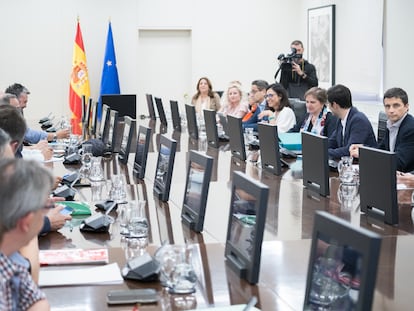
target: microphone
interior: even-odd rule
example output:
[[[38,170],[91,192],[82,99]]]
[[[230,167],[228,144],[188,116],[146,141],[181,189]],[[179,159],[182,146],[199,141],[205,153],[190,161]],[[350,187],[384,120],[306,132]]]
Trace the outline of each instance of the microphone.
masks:
[[[279,54],[277,58],[278,60],[282,60],[285,56],[284,54]]]

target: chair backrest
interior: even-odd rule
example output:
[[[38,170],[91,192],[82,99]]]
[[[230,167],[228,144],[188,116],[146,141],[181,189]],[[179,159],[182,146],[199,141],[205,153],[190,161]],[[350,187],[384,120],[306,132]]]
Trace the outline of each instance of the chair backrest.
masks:
[[[378,121],[377,140],[379,144],[383,139],[385,135],[387,128],[387,116],[385,112],[381,111],[380,111],[378,115]]]
[[[296,120],[296,124],[299,124],[303,119],[307,111],[306,108],[306,102],[296,98],[289,98],[289,101],[294,112]]]

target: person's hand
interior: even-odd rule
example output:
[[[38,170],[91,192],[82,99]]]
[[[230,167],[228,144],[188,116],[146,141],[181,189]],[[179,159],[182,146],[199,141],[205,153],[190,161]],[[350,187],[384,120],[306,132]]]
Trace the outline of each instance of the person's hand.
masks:
[[[50,222],[51,227],[51,231],[55,231],[58,230],[64,226],[66,221],[72,219],[72,215],[64,215],[60,213],[65,207],[66,206],[62,205],[57,204],[55,207],[49,210],[46,216],[47,216]]]
[[[350,156],[352,156],[354,158],[358,158],[359,156],[359,147],[361,147],[364,145],[362,144],[352,144],[349,149]]]
[[[53,189],[51,190],[55,190],[59,185],[62,181],[62,177],[58,176],[55,176],[55,180],[54,182]],[[63,200],[65,199],[63,198],[62,198]]]
[[[40,150],[44,158],[44,160],[50,160],[53,156],[53,149],[49,147],[48,142],[47,140],[41,140],[36,144],[32,146],[31,145],[31,149],[35,149]]]
[[[302,70],[300,65],[294,62],[292,62],[292,71],[296,72],[299,76],[303,76],[304,72]]]
[[[272,115],[273,114],[271,110],[263,110],[263,111],[259,113],[258,118],[261,119],[265,117],[266,116],[268,117]]]
[[[409,173],[405,173],[398,171],[396,173],[397,178],[397,182],[398,184],[402,183],[403,184],[410,185],[410,186],[414,184],[414,174]]]
[[[70,129],[66,128],[67,129],[62,129],[57,131],[56,134],[57,139],[64,139],[69,138],[70,134]]]

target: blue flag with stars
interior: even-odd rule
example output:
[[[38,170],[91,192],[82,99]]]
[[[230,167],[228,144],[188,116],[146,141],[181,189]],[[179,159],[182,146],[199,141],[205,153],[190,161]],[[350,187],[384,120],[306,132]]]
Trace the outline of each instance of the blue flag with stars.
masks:
[[[111,22],[109,22],[109,26],[108,30],[106,48],[102,74],[100,92],[98,109],[98,113],[99,119],[101,116],[101,110],[102,106],[101,99],[101,95],[110,94],[120,94],[120,90],[119,81],[116,63],[116,59],[112,31]]]

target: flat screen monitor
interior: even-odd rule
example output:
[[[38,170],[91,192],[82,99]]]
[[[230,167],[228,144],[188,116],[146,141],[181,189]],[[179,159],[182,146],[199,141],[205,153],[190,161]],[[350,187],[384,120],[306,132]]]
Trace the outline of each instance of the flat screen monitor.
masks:
[[[204,119],[206,130],[207,141],[208,145],[214,148],[218,148],[219,146],[219,139],[217,130],[216,111],[214,110],[210,110],[204,109],[206,110],[203,110],[204,115]]]
[[[258,126],[259,141],[261,161],[261,165],[262,169],[276,175],[281,175],[282,160],[280,156],[279,147],[277,126],[266,123],[259,123]]]
[[[86,110],[87,100],[85,95],[82,95],[81,98],[81,110],[82,108],[81,114],[82,112],[81,117],[81,122],[84,123],[87,115],[86,114]]]
[[[209,187],[212,172],[213,158],[195,151],[190,151],[190,152],[187,170],[186,184],[181,215],[182,222],[196,232],[203,232],[204,219]]]
[[[146,94],[146,99],[149,115],[150,119],[155,120],[156,120],[156,116],[154,106],[153,100],[153,96],[150,94]]]
[[[181,131],[181,119],[179,111],[178,102],[173,100],[170,100],[170,104],[171,114],[173,125],[173,129],[176,131]]]
[[[136,120],[136,94],[116,94],[114,95],[102,95],[101,100],[102,104],[106,104],[113,110],[118,111],[118,115],[122,120],[124,116],[128,116]]]
[[[161,98],[155,97],[154,97],[158,113],[158,115],[160,119],[161,124],[164,124],[162,125],[167,126],[167,120],[165,112]]]
[[[359,171],[360,185],[359,187],[361,211],[365,213],[369,216],[373,216],[380,219],[386,223],[393,225],[398,224],[399,220],[398,206],[396,184],[396,162],[395,153],[368,147],[361,147],[359,150]]]
[[[317,211],[315,215],[308,269],[304,306],[303,310],[371,310],[377,272],[378,261],[381,245],[381,237],[375,233],[362,228],[353,226],[346,221],[323,211]]]
[[[118,156],[119,161],[123,164],[127,164],[131,147],[133,136],[134,138],[136,124],[136,120],[135,120],[128,116],[124,116],[124,128],[123,132],[122,139]]]
[[[147,157],[149,149],[151,135],[152,129],[141,125],[140,125],[138,130],[137,139],[137,143],[133,171],[133,176],[139,179],[143,179],[145,176]]]
[[[302,132],[302,156],[303,178],[303,186],[323,196],[329,196],[330,192],[329,181],[328,148],[328,138],[308,132]]]
[[[153,189],[156,196],[160,201],[168,201],[171,183],[173,169],[176,150],[176,141],[168,138],[164,135],[160,135],[160,144],[157,162],[155,178],[154,179],[154,185]]]
[[[98,125],[98,106],[97,108],[98,103],[92,101],[91,104],[91,117],[89,129],[90,129],[90,135],[94,137],[96,136],[96,132]]]
[[[241,278],[246,280],[252,284],[256,284],[259,278],[261,251],[266,216],[269,188],[260,182],[255,180],[241,172],[233,172],[232,190],[226,240],[225,253],[226,262]]]
[[[100,124],[99,129],[99,139],[101,139],[104,144],[106,144],[108,140],[109,127],[110,111],[110,110],[109,106],[104,104],[103,106],[102,104],[102,112]]]
[[[117,139],[118,118],[118,111],[112,110],[111,108],[110,115],[109,126],[108,135],[107,148],[110,152],[114,152]]]
[[[189,136],[194,139],[198,140],[198,130],[196,114],[195,107],[192,105],[186,104],[185,106],[187,122],[187,127]]]
[[[230,150],[233,156],[245,162],[246,158],[246,152],[243,131],[242,124],[242,120],[243,119],[227,115],[228,129],[228,133],[230,146]]]
[[[85,129],[88,129],[90,124],[91,112],[92,105],[93,101],[92,98],[88,98],[88,99],[85,103],[85,113],[84,120],[83,124]]]

